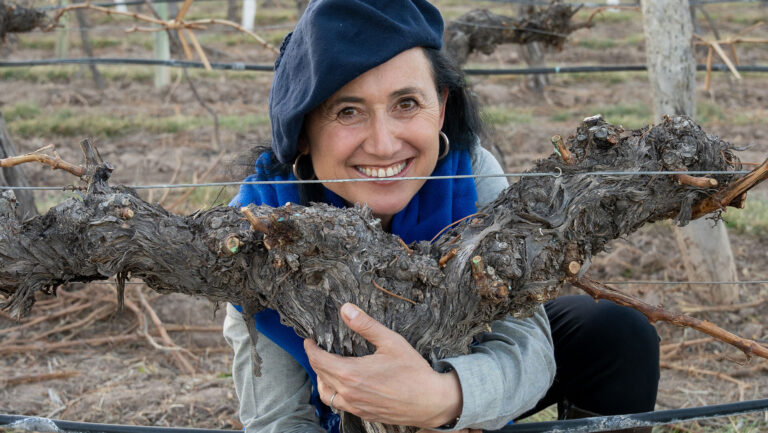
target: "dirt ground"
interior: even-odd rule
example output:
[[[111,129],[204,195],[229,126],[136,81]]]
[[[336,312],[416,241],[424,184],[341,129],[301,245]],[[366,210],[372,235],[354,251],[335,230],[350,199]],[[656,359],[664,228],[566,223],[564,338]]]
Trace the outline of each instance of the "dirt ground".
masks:
[[[41,416],[78,421],[161,426],[238,429],[237,402],[230,375],[230,353],[220,333],[224,315],[206,300],[157,295],[136,281],[125,290],[130,308],[117,313],[112,283],[62,286],[56,297],[41,295],[30,316],[16,322],[0,311],[0,413]],[[219,72],[190,74],[201,97],[221,119],[220,147],[215,141],[211,118],[175,70],[170,85],[155,90],[150,67],[101,67],[108,85],[102,90],[95,89],[87,69],[75,67],[0,69],[0,106],[20,152],[29,152],[53,142],[64,160],[79,161],[78,140],[90,135],[104,158],[116,166],[113,181],[133,185],[239,180],[245,172],[243,152],[255,144],[268,142],[270,136],[266,110],[270,73]],[[499,154],[509,172],[521,171],[551,152],[550,136],[570,133],[582,118],[600,112],[610,121],[634,128],[651,122],[650,93],[644,73],[553,75],[541,94],[529,89],[522,77],[470,77],[493,131],[487,145]],[[672,310],[687,311],[745,337],[768,343],[768,284],[742,284],[737,306],[712,306],[710,287],[676,284],[625,283],[629,281],[687,281],[683,261],[670,223],[657,223],[615,243],[591,265],[590,274],[644,300]],[[662,347],[662,373],[657,410],[681,408],[765,397],[768,384],[768,360],[746,360],[740,352],[691,330],[657,323]],[[704,74],[699,74],[698,92],[699,120],[707,131],[746,149],[738,154],[743,162],[761,162],[768,154],[768,74],[747,74],[739,81],[724,73],[714,73],[710,92],[703,89]],[[644,54],[641,18],[637,10],[598,14],[594,28],[576,31],[560,53],[548,53],[544,61],[550,65],[643,64]],[[750,194],[750,205],[745,211],[729,211],[726,219],[740,279],[768,281],[768,186]],[[99,57],[151,57],[151,36],[120,33],[130,22],[91,15],[91,35]],[[218,30],[200,38],[214,60],[270,63],[274,56],[245,37]],[[142,190],[143,196],[182,214],[229,200],[234,188],[203,188],[195,190]],[[768,8],[753,4],[707,5],[709,15],[723,38],[768,18]],[[768,432],[767,413],[686,424],[655,431],[712,432]],[[0,60],[54,58],[54,34],[33,33],[10,39],[0,51]],[[473,54],[468,66],[524,67],[516,47],[506,45],[490,56]],[[271,1],[260,10],[259,26],[295,23],[292,1]],[[446,0],[436,2],[447,18],[454,18],[472,7],[488,7],[513,16],[514,7],[491,3]],[[74,182],[67,174],[30,166],[25,169],[32,185],[65,185]],[[740,64],[766,65],[767,44],[743,44],[736,47]],[[69,197],[71,193],[46,191],[35,194],[41,210]],[[191,8],[200,17],[224,16],[223,4],[206,2]],[[77,33],[72,32],[69,56],[80,57]],[[768,26],[762,25],[748,34],[753,38],[768,38]],[[705,39],[713,35],[703,15],[697,15]],[[276,42],[288,29],[263,29]],[[151,312],[170,334],[171,341],[163,340]],[[177,359],[180,355],[193,367],[187,372]],[[697,60],[702,63],[707,52],[697,52]],[[708,306],[719,311],[695,311]],[[538,420],[552,416],[551,409]],[[591,10],[578,14],[583,20]]]

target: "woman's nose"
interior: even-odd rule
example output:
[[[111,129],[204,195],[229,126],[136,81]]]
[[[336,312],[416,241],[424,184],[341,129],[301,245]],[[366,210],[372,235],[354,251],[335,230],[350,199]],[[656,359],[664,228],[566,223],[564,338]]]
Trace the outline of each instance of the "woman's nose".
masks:
[[[395,123],[385,115],[379,115],[374,117],[373,122],[370,123],[370,130],[367,138],[364,143],[364,150],[368,153],[376,156],[382,159],[388,159],[395,155],[399,150],[401,146],[401,141]]]

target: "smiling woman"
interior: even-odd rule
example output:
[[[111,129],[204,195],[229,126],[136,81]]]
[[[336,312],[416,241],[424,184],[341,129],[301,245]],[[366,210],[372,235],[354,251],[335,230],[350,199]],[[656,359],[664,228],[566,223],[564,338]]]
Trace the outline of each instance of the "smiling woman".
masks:
[[[383,227],[389,227],[393,215],[402,210],[424,184],[425,180],[392,181],[393,177],[428,177],[436,167],[440,145],[438,139],[444,119],[447,90],[437,90],[428,60],[421,48],[413,48],[399,54],[383,64],[364,73],[340,89],[324,103],[310,113],[305,124],[305,133],[299,140],[300,151],[309,153],[316,176],[320,179],[377,178],[382,181],[354,183],[330,183],[325,186],[349,203],[367,204],[382,221]]]
[[[443,25],[439,12],[425,0],[314,0],[281,46],[270,96],[271,147],[258,150],[251,181],[319,178],[320,184],[243,185],[231,204],[235,206],[322,202],[341,207],[367,204],[385,228],[408,243],[429,240],[450,224],[476,212],[476,205],[490,202],[508,185],[504,177],[400,180],[396,178],[503,173],[497,161],[478,144],[485,138],[476,106],[460,69],[441,52]],[[528,411],[567,401],[593,412],[618,413],[652,410],[658,378],[658,341],[654,330],[639,313],[608,303],[597,304],[583,297],[561,298],[535,310],[530,318],[495,320],[488,331],[476,336],[471,353],[437,361],[431,366],[402,336],[378,323],[354,304],[326,305],[328,311],[341,311],[339,320],[377,349],[370,356],[344,357],[325,352],[314,341],[301,339],[272,309],[246,316],[239,307],[229,306],[223,334],[234,350],[233,375],[240,404],[240,416],[247,432],[362,432],[409,433],[431,430],[473,432],[500,427]],[[313,284],[326,285],[340,284],[320,269]],[[555,377],[555,358],[566,361],[565,373]],[[633,346],[621,348],[624,332],[632,332]],[[321,182],[336,179],[362,179],[366,182]],[[599,347],[607,347],[622,356],[612,357]],[[286,289],[277,280],[270,292]],[[292,266],[312,267],[298,258]],[[375,277],[377,269],[363,270]],[[558,331],[554,340],[549,326]],[[256,325],[249,332],[247,320]],[[635,391],[628,398],[624,389]]]

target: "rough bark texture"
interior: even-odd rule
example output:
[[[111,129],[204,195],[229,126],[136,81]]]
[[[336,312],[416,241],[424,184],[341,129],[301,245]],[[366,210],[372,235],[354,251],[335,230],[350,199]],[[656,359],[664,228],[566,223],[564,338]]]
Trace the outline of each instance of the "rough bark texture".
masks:
[[[4,0],[0,0],[0,40],[4,42],[6,33],[15,33],[28,32],[43,25],[46,15],[34,9],[23,7],[13,3],[8,3]]]
[[[696,66],[691,47],[693,28],[690,16],[688,0],[642,0],[643,20],[649,81],[651,85],[654,108],[657,120],[664,115],[684,115],[695,118],[696,109],[695,92],[695,78]]]
[[[538,162],[532,173],[563,172],[563,176],[524,177],[469,219],[444,233],[435,243],[423,241],[404,248],[397,237],[384,232],[367,207],[340,210],[326,205],[273,207],[248,207],[256,218],[256,231],[237,209],[219,207],[181,218],[140,199],[132,190],[106,185],[109,171],[91,150],[88,165],[90,179],[87,193],[52,208],[46,215],[22,222],[14,216],[13,198],[6,194],[0,201],[0,292],[9,299],[4,306],[17,316],[29,311],[37,291],[53,292],[58,285],[70,281],[139,278],[158,291],[184,293],[243,305],[249,314],[271,307],[301,336],[312,338],[331,352],[358,356],[372,353],[373,347],[343,325],[337,310],[344,302],[352,302],[407,339],[427,360],[467,353],[473,337],[484,330],[487,324],[509,313],[522,318],[541,303],[556,296],[572,262],[578,262],[585,271],[592,256],[602,250],[611,239],[628,234],[648,222],[670,217],[683,224],[690,219],[692,205],[715,190],[682,185],[671,176],[588,174],[599,170],[733,170],[730,144],[705,133],[688,118],[665,119],[660,126],[625,132],[598,117],[586,119],[566,142],[574,162],[570,166],[557,154]],[[366,424],[365,431],[414,432],[412,428]],[[714,176],[723,188],[736,176],[725,174]],[[451,253],[452,257],[441,268],[440,259]],[[381,288],[414,302],[409,302],[384,292]]]
[[[695,60],[691,48],[693,25],[688,0],[643,0],[642,5],[649,80],[651,85],[655,117],[657,121],[665,115],[685,115],[696,118]],[[684,227],[677,228],[675,236],[685,262],[687,278],[692,281],[737,281],[735,262],[725,225],[721,221],[713,222],[701,220]],[[738,301],[739,285],[712,285],[698,288],[706,300],[718,304],[729,304]]]
[[[11,186],[29,186],[29,184],[21,168],[22,167],[5,167],[0,170],[0,184]],[[32,192],[27,190],[17,190],[15,194],[18,201],[20,214],[22,218],[28,218],[38,214]],[[6,158],[17,155],[17,150],[7,130],[4,118],[0,111],[0,159]]]
[[[580,8],[557,1],[546,8],[530,8],[527,14],[519,18],[509,17],[495,14],[485,9],[476,9],[469,12],[448,23],[443,38],[446,50],[461,64],[465,63],[470,53],[477,51],[487,54],[493,53],[497,46],[504,43],[528,44],[536,41],[560,51],[568,35],[579,28],[590,27],[591,23],[574,24],[570,20]]]

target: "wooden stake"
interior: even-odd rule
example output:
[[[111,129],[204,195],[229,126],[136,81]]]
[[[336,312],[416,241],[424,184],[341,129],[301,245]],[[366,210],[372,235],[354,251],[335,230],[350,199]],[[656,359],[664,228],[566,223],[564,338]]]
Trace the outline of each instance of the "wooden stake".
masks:
[[[249,31],[254,31],[254,25],[257,5],[255,0],[244,0],[243,4],[242,17],[242,27]]]
[[[711,80],[712,72],[713,52],[714,52],[713,48],[709,45],[708,52],[706,62],[705,88],[706,91],[710,91]]]
[[[68,58],[69,40],[69,19],[64,18],[58,22],[60,25],[56,27],[55,55],[59,58]],[[59,1],[59,6],[67,6],[69,2],[66,0]]]
[[[170,46],[168,34],[164,31],[159,31],[154,34],[153,56],[155,60],[166,61],[170,59]],[[154,85],[156,89],[162,89],[170,83],[170,68],[163,66],[155,66]],[[158,3],[153,6],[163,21],[168,20],[168,7],[167,3]]]

